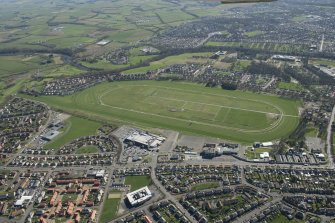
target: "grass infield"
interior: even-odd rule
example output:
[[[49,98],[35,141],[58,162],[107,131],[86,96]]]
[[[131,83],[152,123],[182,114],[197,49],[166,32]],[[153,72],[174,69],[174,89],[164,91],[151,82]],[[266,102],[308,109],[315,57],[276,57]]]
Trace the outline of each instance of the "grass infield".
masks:
[[[207,136],[245,143],[277,139],[287,136],[297,127],[299,121],[298,108],[301,102],[270,95],[239,91],[228,91],[217,88],[206,88],[202,85],[187,82],[151,81],[131,81],[123,82],[104,83],[69,96],[64,97],[50,96],[45,96],[37,98],[55,108],[69,112],[103,120],[142,127],[149,127],[171,129],[190,134]]]

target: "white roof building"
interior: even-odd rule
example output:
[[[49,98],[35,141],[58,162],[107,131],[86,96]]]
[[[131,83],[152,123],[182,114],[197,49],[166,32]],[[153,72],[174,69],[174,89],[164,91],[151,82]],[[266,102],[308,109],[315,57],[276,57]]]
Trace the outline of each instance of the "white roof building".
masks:
[[[97,178],[102,177],[103,177],[105,173],[105,170],[99,170],[98,172],[97,170],[96,177],[99,177]]]
[[[265,142],[261,143],[261,146],[264,147],[272,147],[273,145],[273,143],[271,142]]]
[[[264,152],[260,154],[260,158],[262,159],[269,158],[270,157],[268,152]]]
[[[148,134],[143,132],[136,131],[131,134],[125,139],[125,142],[132,142],[139,146],[142,146],[149,150],[152,148],[157,148],[162,144],[165,139],[164,137],[160,137],[152,134]]]
[[[14,204],[15,207],[21,207],[26,203],[31,201],[33,197],[33,195],[26,196],[24,195],[22,196],[21,197],[21,198],[17,200]]]
[[[96,43],[97,45],[102,46],[106,45],[111,41],[109,40],[104,40],[106,39],[102,40]]]
[[[154,148],[152,147],[159,147],[157,146],[161,145],[162,142],[158,140],[154,140],[150,145],[150,147]]]
[[[298,57],[294,56],[280,55],[274,55],[273,54],[272,59],[279,60],[287,60],[294,61],[298,59]]]
[[[126,196],[128,200],[132,207],[133,206],[137,206],[144,203],[145,202],[151,199],[153,195],[152,194],[148,187],[147,186],[142,188],[141,188],[137,190],[127,194]]]
[[[325,155],[321,153],[320,154],[316,154],[317,159],[318,158],[323,158],[321,159],[325,158]]]

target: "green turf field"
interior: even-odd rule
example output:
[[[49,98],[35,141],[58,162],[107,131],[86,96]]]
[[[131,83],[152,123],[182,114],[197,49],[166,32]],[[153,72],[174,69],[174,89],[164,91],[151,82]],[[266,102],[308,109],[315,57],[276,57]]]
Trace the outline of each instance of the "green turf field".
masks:
[[[226,91],[219,88],[206,88],[202,85],[192,83],[161,81],[124,82],[104,83],[73,95],[64,97],[48,96],[39,97],[36,99],[47,103],[51,106],[69,112],[93,117],[108,121],[123,123],[145,127],[153,127],[177,130],[189,134],[203,135],[248,143],[256,141],[272,140],[286,136],[295,129],[299,121],[298,114],[298,108],[300,102],[269,95],[238,91]]]
[[[125,185],[130,185],[130,190],[133,191],[134,191],[143,187],[148,186],[151,184],[151,180],[150,176],[127,176],[125,180]]]
[[[258,30],[254,30],[256,31],[246,32],[243,34],[247,36],[249,37],[253,37],[263,34],[263,32]]]
[[[299,84],[291,82],[290,83],[284,82],[279,82],[278,84],[278,88],[282,89],[286,89],[296,91],[302,91],[304,90],[303,86],[302,86]]]
[[[305,222],[297,219],[295,219],[289,220],[287,217],[281,214],[279,214],[269,221],[269,222],[274,223],[300,223]]]
[[[318,135],[318,131],[319,133],[317,126],[316,128],[313,124],[309,123],[307,126],[305,133],[305,137],[317,137]]]
[[[96,122],[81,118],[73,116],[66,120],[66,126],[64,132],[62,133],[58,136],[52,141],[44,146],[45,149],[58,149],[62,146],[81,136],[95,135],[97,130],[101,125],[101,124]],[[92,149],[87,149],[90,150]]]
[[[152,62],[151,62],[149,66],[145,66],[128,70],[127,70],[123,72],[124,74],[139,73],[144,73],[148,71],[156,70],[161,68],[175,64],[197,63],[199,63],[203,64],[207,62],[212,54],[213,53],[207,52],[204,52],[200,53],[186,53],[177,55],[169,56],[160,60]],[[198,57],[200,56],[207,57],[204,59],[196,59],[193,57]]]
[[[137,55],[131,55],[129,58],[129,63],[125,64],[114,64],[109,61],[105,60],[98,60],[98,61],[93,63],[85,62],[81,62],[84,66],[92,68],[105,69],[105,70],[112,69],[117,69],[129,67],[131,65],[138,65],[142,62],[154,57],[153,55],[145,55],[141,56]]]
[[[14,56],[0,56],[0,77],[11,76],[9,75],[27,73],[38,69],[42,69],[46,67],[49,67],[53,64],[47,65],[40,65],[40,63],[46,58],[42,56],[35,55],[27,56],[18,55]]]
[[[212,5],[206,10],[201,10],[202,3],[197,1],[186,1],[181,5],[166,1],[161,0],[153,1],[113,1],[112,3],[107,1],[92,1],[88,4],[84,4],[85,1],[79,0],[68,1],[64,0],[58,0],[57,4],[52,2],[44,1],[38,1],[38,3],[30,1],[17,2],[13,1],[1,2],[0,13],[1,16],[0,27],[5,27],[0,29],[0,49],[7,48],[27,48],[32,49],[65,48],[83,48],[93,45],[102,38],[106,38],[112,41],[110,45],[117,45],[121,44],[130,45],[134,45],[137,41],[147,39],[151,37],[157,32],[163,29],[178,25],[183,22],[190,21],[198,16],[205,16],[221,14],[222,9],[227,7],[218,3]]]
[[[249,159],[260,159],[260,154],[265,153],[263,152],[268,152],[269,154],[272,150],[272,148],[257,148],[253,151],[250,149],[246,149],[245,154],[245,156]]]
[[[309,63],[321,65],[326,65],[331,67],[335,67],[335,60],[319,59],[311,59],[309,62]]]
[[[117,215],[118,207],[120,202],[120,198],[109,198],[105,201],[101,215],[100,220],[101,223],[105,223],[110,221],[114,219]]]
[[[270,43],[260,43],[240,42],[218,42],[210,41],[205,44],[208,46],[216,46],[235,47],[240,47],[254,49],[260,49],[274,51],[286,53],[290,53],[298,51],[307,51],[308,49],[309,48],[304,45],[294,44],[290,44]],[[253,35],[257,32],[249,32]]]
[[[4,83],[0,82],[0,105],[5,102],[6,97],[8,97],[10,95],[15,93],[24,85],[25,79],[21,79],[21,80],[15,82],[12,86],[8,88],[4,88]]]
[[[192,191],[196,191],[210,189],[216,188],[220,187],[220,183],[218,182],[208,182],[206,183],[200,183],[193,186],[191,188]]]
[[[84,146],[82,147],[77,150],[76,149],[76,154],[85,154],[94,153],[98,153],[99,151],[97,147],[95,146]]]

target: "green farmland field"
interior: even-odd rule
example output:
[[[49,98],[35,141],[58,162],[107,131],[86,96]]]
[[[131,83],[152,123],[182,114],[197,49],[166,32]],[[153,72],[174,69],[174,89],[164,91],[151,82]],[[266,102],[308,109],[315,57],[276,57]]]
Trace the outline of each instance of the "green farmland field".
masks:
[[[39,56],[0,56],[0,77],[10,76],[11,75],[21,73],[26,73],[30,71],[35,70],[41,67],[40,63],[43,59]]]
[[[200,135],[226,139],[244,143],[258,141],[278,139],[287,135],[295,129],[299,121],[298,113],[299,101],[284,99],[274,96],[238,91],[226,91],[219,88],[206,88],[202,85],[184,82],[130,81],[123,82],[104,83],[69,96],[64,97],[50,96],[39,97],[36,99],[45,102],[51,106],[71,113],[83,115],[107,121],[135,125],[140,127],[173,129],[187,134]]]
[[[203,57],[208,58],[213,54],[209,52],[203,52],[201,53],[186,53],[177,55],[169,56],[160,60],[151,62],[149,66],[145,66],[132,69],[124,71],[123,73],[126,74],[138,73],[142,73],[150,71],[155,70],[168,66],[179,63],[179,64],[196,63],[203,63],[207,62],[208,59],[194,59],[194,57],[198,57],[202,56]]]
[[[240,42],[219,42],[209,41],[205,44],[208,46],[215,46],[236,47],[240,47],[252,49],[257,49],[268,50],[286,53],[294,52],[299,51],[305,51],[309,49],[305,46],[301,44],[290,44],[270,43],[260,43]],[[250,32],[249,35],[255,35],[257,34],[256,30],[255,32]]]
[[[111,45],[124,46],[134,45],[139,41],[146,40],[154,35],[158,31],[189,21],[199,16],[205,16],[221,14],[223,9],[227,7],[218,3],[213,5],[205,10],[201,7],[203,3],[196,1],[184,1],[182,5],[176,4],[172,2],[160,0],[154,1],[91,1],[87,4],[80,0],[57,0],[55,4],[48,1],[38,1],[38,7],[31,1],[1,1],[0,14],[1,19],[0,22],[0,49],[16,48],[35,49],[67,48],[80,49],[94,47],[97,41],[105,38],[111,41]]]

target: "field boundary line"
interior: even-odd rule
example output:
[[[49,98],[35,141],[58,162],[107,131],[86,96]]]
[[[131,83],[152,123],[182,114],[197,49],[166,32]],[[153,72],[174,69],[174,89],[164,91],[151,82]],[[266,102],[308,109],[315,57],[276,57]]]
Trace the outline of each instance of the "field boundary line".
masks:
[[[213,119],[211,120],[214,121],[215,121],[220,112],[221,112],[222,108],[220,108],[216,113]]]
[[[228,109],[228,110],[224,117],[222,121],[224,123],[226,119],[231,111],[231,109]]]

